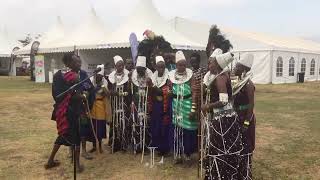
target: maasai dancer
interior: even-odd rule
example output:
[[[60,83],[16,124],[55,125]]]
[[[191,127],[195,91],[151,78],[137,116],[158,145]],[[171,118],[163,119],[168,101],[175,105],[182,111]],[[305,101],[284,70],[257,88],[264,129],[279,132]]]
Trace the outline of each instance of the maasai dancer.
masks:
[[[178,51],[176,54],[176,61],[177,69],[170,72],[169,75],[170,81],[174,84],[172,89],[173,93],[173,113],[174,135],[174,158],[176,161],[176,163],[182,163],[182,157],[185,155],[184,159],[187,161],[186,164],[191,166],[191,160],[190,155],[196,150],[197,144],[197,133],[198,123],[196,120],[196,106],[197,98],[193,92],[192,86],[194,82],[192,70],[187,68],[186,69],[187,62],[185,57],[182,51]]]
[[[82,102],[80,120],[80,136],[81,140],[82,148],[81,156],[86,159],[90,160],[94,158],[93,157],[87,153],[86,144],[87,141],[94,141],[93,139],[93,135],[91,123],[89,118],[88,109],[86,104],[89,97],[89,93],[92,89],[93,91],[93,86],[90,80],[88,78],[88,81],[84,83],[79,88],[80,91],[85,95],[87,100],[83,100]],[[80,81],[81,81],[87,78],[88,76],[87,72],[83,70],[81,70],[79,71]]]
[[[213,52],[214,50],[219,49],[223,51],[223,53],[225,53],[227,52],[233,47],[229,40],[228,41],[220,31],[216,25],[214,25],[210,28],[208,41],[206,49],[207,57],[209,58]]]
[[[153,31],[149,30],[146,30],[143,34],[145,38],[145,39],[140,42],[138,48],[138,54],[146,57],[147,64],[147,68],[148,68],[154,72],[155,70],[155,59],[156,55],[164,55],[165,53],[169,53],[173,51],[173,50],[170,43],[167,41],[166,41],[164,37],[160,35],[156,35]]]
[[[131,85],[129,81],[129,75],[128,77],[129,71],[124,68],[124,63],[123,58],[117,55],[112,59],[114,59],[115,69],[109,76],[109,80],[112,85],[112,120],[111,133],[110,140],[112,148],[112,153],[121,150],[126,151],[130,143],[132,125],[129,121],[130,114],[131,92]]]
[[[200,68],[201,57],[199,53],[196,52],[192,54],[190,58],[190,64],[192,68],[193,74],[196,84],[197,84],[195,90],[192,92],[197,94],[197,96],[201,97],[202,92],[201,91],[201,84],[203,80],[204,76],[207,72],[207,68],[201,67]],[[203,131],[201,127],[201,125],[202,125],[200,120],[201,116],[201,108],[197,108],[196,117],[197,121],[199,121],[198,136],[198,146],[199,154],[198,159],[199,157],[198,171],[200,174],[200,168],[202,162],[201,160],[202,156],[201,145],[202,139],[201,132]],[[196,106],[197,107],[201,107],[201,98],[198,98],[198,100]]]
[[[91,79],[92,84],[93,82],[94,89],[90,94],[89,99],[92,105],[91,106],[91,117],[93,122],[94,132],[99,144],[99,150],[101,154],[103,151],[101,143],[102,143],[102,139],[106,139],[106,131],[107,121],[110,121],[112,116],[111,112],[110,93],[109,89],[108,88],[108,81],[105,79],[104,74],[104,65],[102,64],[103,65],[98,65],[97,68],[101,68],[102,70],[97,74],[93,77]],[[91,138],[95,141],[93,141],[93,146],[92,150],[88,151],[91,153],[96,151],[97,149],[96,139]]]
[[[209,59],[208,65],[209,69],[209,74],[205,76],[204,83],[207,87],[206,94],[208,102],[201,108],[203,112],[207,113],[207,118],[205,121],[205,150],[206,150],[204,163],[205,167],[205,179],[239,179],[239,166],[240,154],[242,147],[240,128],[237,115],[232,106],[232,92],[231,81],[228,74],[222,70],[233,60],[233,56],[230,52],[224,54],[215,56],[214,52]]]
[[[157,149],[160,153],[161,157],[160,163],[163,163],[163,158],[170,150],[170,140],[171,140],[170,136],[171,132],[170,133],[171,126],[172,108],[171,104],[172,102],[170,94],[171,85],[169,79],[169,71],[165,67],[165,62],[162,56],[156,56],[156,69],[157,69],[154,73],[152,77],[153,86],[152,93],[152,104],[151,123],[152,145],[153,147],[157,147]]]
[[[146,68],[146,57],[142,56],[138,56],[136,65],[136,69],[133,71],[131,79],[133,84],[132,91],[133,89],[133,102],[132,106],[133,118],[132,134],[133,138],[134,151],[135,153],[140,152],[144,153],[144,148],[150,145],[150,133],[149,128],[150,130],[148,119],[149,121],[148,114],[148,105],[150,101],[149,98],[149,90],[152,86],[152,82],[151,78],[153,73],[150,69]]]
[[[57,96],[69,88],[80,80],[78,72],[80,71],[81,66],[81,62],[80,57],[73,53],[66,53],[62,59],[65,66],[69,68],[69,70],[65,72],[61,70],[56,73],[53,78],[52,91],[52,95],[54,99],[55,103],[52,118],[57,124],[58,136],[54,144],[51,154],[45,167],[47,169],[54,167],[59,165],[59,162],[55,161],[54,158],[61,145],[76,147],[75,159],[78,172],[82,172],[83,168],[80,164],[79,153],[80,155],[80,136],[79,127],[80,129],[79,119],[83,109],[82,106],[82,102],[85,97],[82,93],[81,89],[78,88],[68,93],[63,96],[58,98]]]
[[[132,59],[128,58],[127,60],[126,58],[125,65],[125,69],[129,71],[130,72],[132,72],[134,69],[134,64]]]
[[[200,67],[201,59],[201,57],[199,53],[193,53],[190,58],[190,65],[191,65],[194,77],[198,80],[202,77],[202,79],[207,72],[207,68],[203,67]]]
[[[163,55],[166,65],[166,67],[169,71],[169,72],[176,69],[175,58],[175,53],[167,52],[166,51]]]
[[[201,95],[201,85],[200,85],[204,77],[204,76],[207,72],[207,68],[201,67],[200,68],[200,63],[201,59],[200,54],[196,53],[193,53],[190,58],[190,63],[192,68],[194,80],[195,80],[195,84],[197,84],[194,89],[193,93],[196,93],[198,97],[202,96]],[[200,117],[200,113],[201,109],[199,108],[197,110],[197,115],[196,117],[198,121]],[[201,107],[201,98],[199,98],[198,99],[196,106],[196,107]]]
[[[247,54],[236,64],[235,71],[235,75],[238,76],[239,80],[233,87],[234,105],[239,117],[240,125],[242,129],[242,141],[244,149],[241,152],[240,170],[241,175],[241,179],[250,180],[252,179],[252,160],[253,154],[255,147],[255,127],[256,121],[255,116],[253,111],[254,107],[254,96],[255,86],[251,80],[252,76],[251,68],[253,63],[254,58],[252,54]]]

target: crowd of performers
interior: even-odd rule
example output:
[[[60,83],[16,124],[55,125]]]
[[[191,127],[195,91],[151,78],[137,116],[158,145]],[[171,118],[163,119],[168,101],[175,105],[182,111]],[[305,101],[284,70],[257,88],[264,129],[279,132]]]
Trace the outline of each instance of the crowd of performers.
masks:
[[[81,70],[81,61],[79,56],[74,53],[64,54],[63,62],[67,68],[57,72],[53,79],[52,92],[55,102],[52,118],[57,123],[58,135],[48,161],[44,168],[51,168],[59,165],[59,161],[53,160],[61,145],[69,146],[75,152],[73,157],[79,172],[84,169],[80,164],[80,155],[86,159],[92,159],[92,152],[103,152],[102,140],[107,139],[112,153],[120,151],[142,155],[141,162],[143,162],[143,156],[155,147],[159,154],[160,163],[164,163],[165,158],[173,157],[176,164],[183,164],[189,166],[194,162],[199,163],[199,173],[206,179],[252,179],[252,158],[255,147],[254,85],[251,80],[252,74],[250,70],[253,63],[253,54],[243,55],[231,72],[228,66],[234,60],[234,56],[230,51],[232,45],[221,33],[217,27],[213,26],[210,30],[207,47],[208,65],[200,68],[200,55],[195,51],[188,61],[182,51],[174,52],[169,43],[161,36],[157,36],[151,31],[145,31],[146,38],[139,45],[136,63],[130,59],[124,60],[120,55],[114,56],[114,70],[108,75],[104,73],[104,65],[97,65],[101,70],[90,78],[85,71]],[[86,148],[86,142],[92,142],[93,148],[88,152]],[[199,157],[197,161],[192,160],[192,154],[198,152]],[[72,91],[66,91],[72,86]]]

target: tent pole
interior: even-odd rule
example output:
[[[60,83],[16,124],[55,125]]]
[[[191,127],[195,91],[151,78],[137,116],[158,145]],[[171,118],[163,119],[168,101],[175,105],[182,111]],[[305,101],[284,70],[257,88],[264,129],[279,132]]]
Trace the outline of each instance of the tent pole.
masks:
[[[317,81],[319,81],[320,69],[320,62],[319,57],[315,59],[319,60],[318,61],[317,66],[318,64],[317,69],[315,72],[317,73]]]
[[[296,78],[296,82],[298,78],[299,69],[300,61],[300,52],[298,52],[298,56],[296,66],[297,68],[296,75],[297,73]]]
[[[274,65],[273,60],[274,62],[273,55],[273,51],[275,50],[271,50],[270,53],[271,65],[270,69],[272,70],[270,71],[271,75],[270,78],[271,76],[271,84],[273,84],[273,68],[274,70],[273,63]]]

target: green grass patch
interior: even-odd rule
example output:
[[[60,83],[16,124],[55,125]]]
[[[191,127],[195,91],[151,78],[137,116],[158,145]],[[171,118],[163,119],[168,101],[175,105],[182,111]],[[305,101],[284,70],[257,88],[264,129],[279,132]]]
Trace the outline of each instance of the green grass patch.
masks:
[[[315,83],[271,85],[256,85],[256,106],[255,110],[257,119],[256,140],[256,148],[254,156],[254,179],[269,179],[273,180],[282,179],[319,179],[320,175],[320,92],[320,83]],[[72,169],[68,155],[67,147],[62,147],[57,156],[62,163],[60,167],[46,171],[43,167],[49,155],[56,136],[55,122],[50,121],[52,107],[51,84],[38,84],[30,81],[28,77],[0,77],[0,138],[0,179],[72,179]],[[197,166],[195,165],[190,168],[174,165],[171,158],[165,160],[167,164],[150,169],[139,163],[140,155],[136,156],[128,153],[118,153],[110,155],[106,147],[104,154],[96,155],[93,161],[81,160],[85,166],[85,172],[79,175],[79,179],[197,179]],[[150,156],[145,156],[146,162]]]

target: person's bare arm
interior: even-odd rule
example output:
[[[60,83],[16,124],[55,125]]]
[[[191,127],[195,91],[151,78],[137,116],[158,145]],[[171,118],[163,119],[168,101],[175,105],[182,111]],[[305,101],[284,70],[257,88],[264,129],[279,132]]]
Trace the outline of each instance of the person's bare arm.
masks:
[[[254,103],[254,94],[255,88],[252,82],[250,81],[246,84],[245,89],[246,87],[246,94],[249,100],[249,108],[247,109],[247,113],[246,120],[251,121],[252,117],[253,117]]]
[[[217,86],[218,94],[219,92],[219,100],[215,102],[204,105],[203,110],[204,111],[208,111],[210,109],[215,108],[219,108],[223,107],[228,103],[229,99],[227,90],[227,86],[226,85],[228,80],[226,76],[218,76],[215,81],[216,82],[211,85],[213,86]]]
[[[219,95],[219,101],[212,103],[211,108],[220,108],[224,106],[228,103],[228,98],[229,100],[227,89],[226,82],[227,84],[227,78],[224,76],[218,76],[216,80],[216,84]]]

